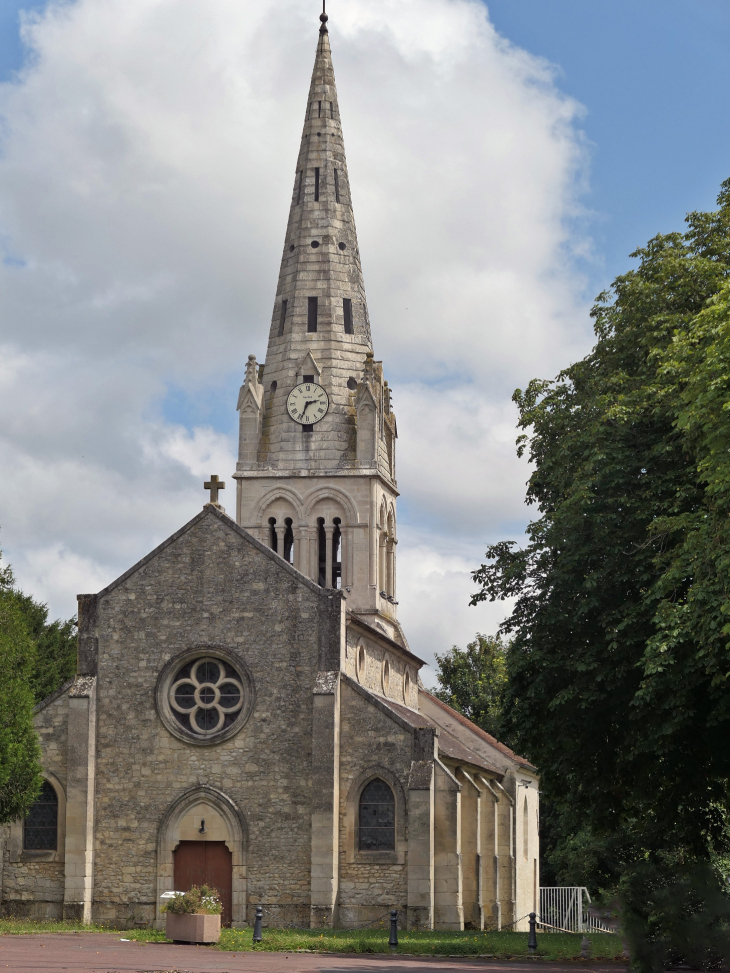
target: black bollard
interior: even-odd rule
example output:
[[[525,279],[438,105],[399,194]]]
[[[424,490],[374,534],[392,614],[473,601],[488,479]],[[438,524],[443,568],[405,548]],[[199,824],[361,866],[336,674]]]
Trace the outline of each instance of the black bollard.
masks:
[[[398,914],[397,910],[392,910],[390,913],[390,930],[389,947],[394,950],[398,945]]]
[[[529,925],[528,948],[528,953],[533,954],[537,951],[536,922],[536,913],[532,912],[529,915]]]
[[[256,909],[253,936],[253,943],[258,943],[262,942],[262,930],[263,908],[257,905]]]

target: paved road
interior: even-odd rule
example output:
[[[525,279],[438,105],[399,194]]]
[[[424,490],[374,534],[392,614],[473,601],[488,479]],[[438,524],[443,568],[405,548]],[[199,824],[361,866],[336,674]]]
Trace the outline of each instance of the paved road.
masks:
[[[17,935],[0,935],[0,973],[29,973],[67,971],[71,973],[240,973],[424,973],[560,973],[578,968],[593,973],[623,973],[624,967],[618,964],[573,963],[564,965],[531,961],[496,961],[467,959],[390,957],[260,952],[223,952],[204,947],[121,941],[119,934],[71,933],[67,934]]]

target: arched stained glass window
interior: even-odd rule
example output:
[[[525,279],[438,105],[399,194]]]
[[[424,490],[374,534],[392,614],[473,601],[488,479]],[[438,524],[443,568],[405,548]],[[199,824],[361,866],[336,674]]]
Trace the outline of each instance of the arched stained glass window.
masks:
[[[392,790],[382,779],[376,778],[368,783],[361,793],[359,807],[359,850],[370,851],[395,850],[395,802]]]
[[[58,800],[55,790],[48,781],[44,781],[40,795],[31,808],[24,822],[23,837],[23,844],[24,850],[57,850]]]

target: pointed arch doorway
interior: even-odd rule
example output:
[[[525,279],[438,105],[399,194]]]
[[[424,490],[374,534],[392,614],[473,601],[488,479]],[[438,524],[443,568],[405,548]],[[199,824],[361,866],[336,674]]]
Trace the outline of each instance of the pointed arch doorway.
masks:
[[[157,866],[158,893],[156,927],[164,929],[165,917],[161,910],[163,902],[160,897],[166,891],[186,891],[193,885],[207,884],[219,889],[224,907],[222,922],[241,929],[246,923],[247,888],[246,871],[247,830],[244,817],[234,802],[222,792],[204,784],[184,793],[173,802],[161,820],[158,833]]]
[[[187,892],[192,886],[208,885],[218,890],[223,907],[221,921],[223,926],[230,926],[232,919],[232,854],[225,841],[183,840],[178,845],[173,854],[174,876],[175,891]]]

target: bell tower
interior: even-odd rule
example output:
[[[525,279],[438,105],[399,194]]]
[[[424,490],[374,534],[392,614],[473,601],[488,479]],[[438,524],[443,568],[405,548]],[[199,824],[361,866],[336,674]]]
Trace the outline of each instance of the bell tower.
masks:
[[[237,521],[320,586],[345,589],[348,610],[384,631],[391,638],[404,643],[396,612],[396,499],[395,458],[396,422],[381,362],[374,358],[327,26],[327,15],[323,12],[298,157],[265,361],[262,365],[250,354],[237,405],[240,417],[239,452],[237,467]]]

